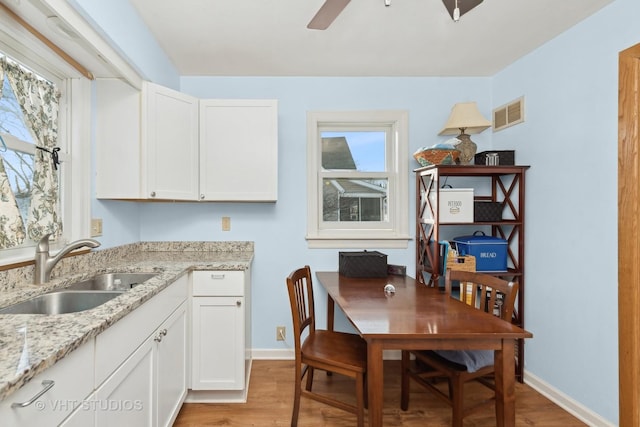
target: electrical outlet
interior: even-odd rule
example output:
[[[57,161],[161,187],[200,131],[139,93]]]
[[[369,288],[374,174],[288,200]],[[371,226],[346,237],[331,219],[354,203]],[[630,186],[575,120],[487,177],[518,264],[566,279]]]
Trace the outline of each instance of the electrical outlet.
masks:
[[[100,218],[92,218],[91,223],[91,237],[97,237],[102,235],[102,219]]]
[[[286,330],[285,326],[277,326],[276,331],[276,337],[277,341],[285,341],[286,339]]]
[[[222,231],[230,231],[230,217],[222,217]]]

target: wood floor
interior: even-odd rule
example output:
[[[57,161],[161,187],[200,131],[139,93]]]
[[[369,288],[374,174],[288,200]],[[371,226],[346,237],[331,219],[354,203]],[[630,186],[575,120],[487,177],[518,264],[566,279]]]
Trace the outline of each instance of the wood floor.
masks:
[[[290,426],[293,395],[293,361],[277,361],[255,360],[253,365],[247,404],[184,404],[174,425],[182,427],[207,426]],[[451,422],[451,409],[412,382],[409,410],[405,412],[400,410],[399,361],[385,361],[384,426],[416,426],[449,427]],[[516,383],[516,426],[569,427],[586,425],[526,385]],[[356,416],[308,399],[302,398],[298,426],[303,427],[351,427],[356,425]],[[334,393],[341,393],[345,401],[355,401],[352,381],[337,375],[329,377],[320,372],[315,375],[314,390],[329,389]],[[495,427],[496,423],[493,409],[491,407],[479,411],[465,418],[465,427]],[[483,399],[489,390],[478,384],[469,384],[465,390],[468,399]]]

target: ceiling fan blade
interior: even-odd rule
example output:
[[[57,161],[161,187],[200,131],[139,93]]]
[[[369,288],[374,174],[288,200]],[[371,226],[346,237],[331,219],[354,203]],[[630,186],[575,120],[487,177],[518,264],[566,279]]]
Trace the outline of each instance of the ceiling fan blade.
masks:
[[[312,29],[324,30],[330,26],[330,25],[351,0],[326,0],[307,26],[307,28]]]
[[[480,4],[484,0],[457,0],[458,6],[460,10],[460,17],[466,13]],[[442,0],[449,13],[452,19],[454,19],[454,12],[456,0]]]

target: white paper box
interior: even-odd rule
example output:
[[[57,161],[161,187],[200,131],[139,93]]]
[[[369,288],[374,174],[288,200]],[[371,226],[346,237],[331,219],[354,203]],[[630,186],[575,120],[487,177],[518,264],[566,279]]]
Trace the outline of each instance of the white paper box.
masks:
[[[439,223],[473,223],[474,219],[474,203],[473,188],[441,188],[439,191],[440,196],[439,201]],[[434,204],[436,195],[433,191],[430,196],[432,200]]]

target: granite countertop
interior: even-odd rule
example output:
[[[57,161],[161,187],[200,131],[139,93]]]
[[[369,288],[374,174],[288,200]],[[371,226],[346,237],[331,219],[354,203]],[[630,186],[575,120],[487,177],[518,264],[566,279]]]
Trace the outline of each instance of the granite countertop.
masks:
[[[4,400],[38,374],[50,367],[80,346],[105,330],[158,293],[183,275],[194,270],[247,270],[253,260],[253,242],[201,243],[145,243],[129,245],[116,249],[109,249],[75,257],[60,268],[61,273],[45,285],[33,285],[28,282],[19,285],[0,282],[0,307],[4,307],[46,292],[64,287],[97,274],[111,272],[156,272],[158,275],[115,298],[93,309],[75,313],[52,315],[0,314],[0,401]],[[28,278],[33,269],[14,273]]]

